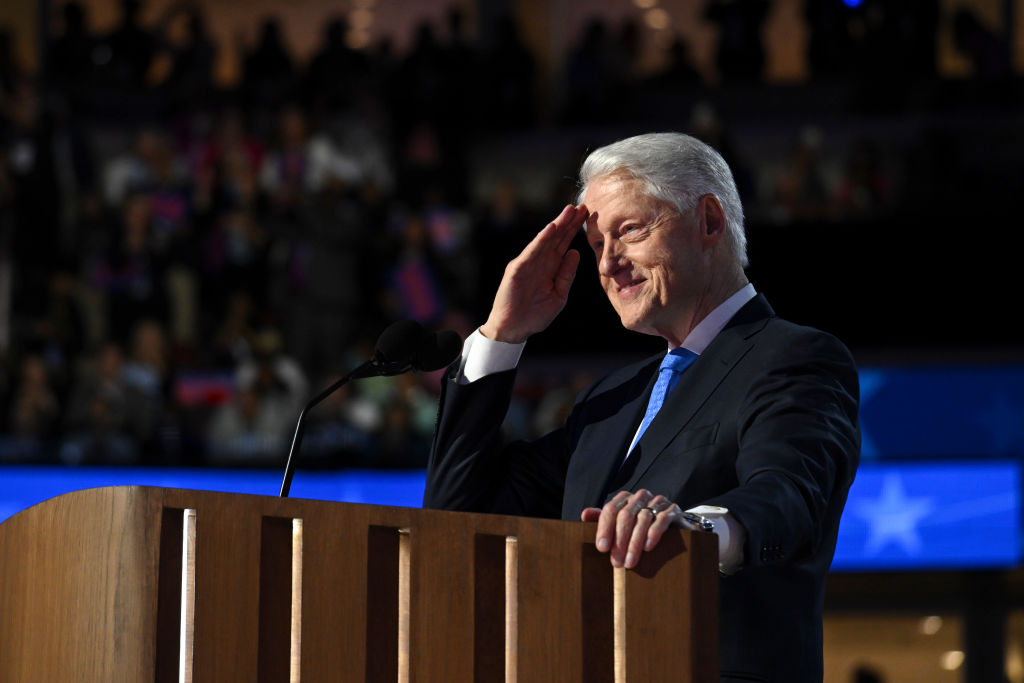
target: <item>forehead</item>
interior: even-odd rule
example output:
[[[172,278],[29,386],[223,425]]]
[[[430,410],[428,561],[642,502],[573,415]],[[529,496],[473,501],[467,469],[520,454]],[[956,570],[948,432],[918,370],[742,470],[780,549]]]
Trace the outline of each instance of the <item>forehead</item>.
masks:
[[[610,224],[623,220],[651,220],[668,212],[675,213],[675,208],[667,202],[653,197],[646,193],[642,183],[634,178],[615,176],[604,176],[591,182],[586,191],[583,200],[590,214],[585,224],[585,228],[609,228]]]

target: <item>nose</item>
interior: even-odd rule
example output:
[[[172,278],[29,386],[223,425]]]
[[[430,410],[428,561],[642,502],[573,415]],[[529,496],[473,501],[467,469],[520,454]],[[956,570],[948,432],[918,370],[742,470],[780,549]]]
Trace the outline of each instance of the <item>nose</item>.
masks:
[[[600,276],[609,278],[613,276],[624,267],[628,266],[629,262],[625,255],[625,250],[621,244],[615,239],[609,239],[603,247],[598,264],[598,268]]]

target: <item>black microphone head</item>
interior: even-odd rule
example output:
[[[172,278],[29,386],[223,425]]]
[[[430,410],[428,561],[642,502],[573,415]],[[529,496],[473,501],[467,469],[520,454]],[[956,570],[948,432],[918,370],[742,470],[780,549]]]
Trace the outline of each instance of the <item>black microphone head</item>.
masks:
[[[414,356],[423,346],[428,336],[421,324],[413,320],[400,320],[387,327],[381,334],[376,344],[374,355],[374,361],[380,363],[392,363],[409,364]]]
[[[459,334],[452,330],[442,330],[429,335],[421,348],[413,357],[412,361],[413,367],[419,370],[428,372],[440,369],[449,365],[458,357],[462,350],[463,341]]]

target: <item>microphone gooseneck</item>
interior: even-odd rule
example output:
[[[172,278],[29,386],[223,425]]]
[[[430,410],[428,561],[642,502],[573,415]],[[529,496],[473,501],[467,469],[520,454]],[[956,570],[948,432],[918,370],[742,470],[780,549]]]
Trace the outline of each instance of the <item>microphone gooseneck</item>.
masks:
[[[304,420],[309,411],[350,380],[376,376],[389,376],[401,374],[411,370],[432,371],[445,367],[455,360],[461,351],[462,339],[457,333],[451,330],[429,333],[418,322],[411,320],[400,320],[388,326],[378,338],[372,358],[356,368],[312,398],[300,412],[287,458],[285,471],[279,496],[288,497],[294,472],[294,456],[300,447],[304,430]]]

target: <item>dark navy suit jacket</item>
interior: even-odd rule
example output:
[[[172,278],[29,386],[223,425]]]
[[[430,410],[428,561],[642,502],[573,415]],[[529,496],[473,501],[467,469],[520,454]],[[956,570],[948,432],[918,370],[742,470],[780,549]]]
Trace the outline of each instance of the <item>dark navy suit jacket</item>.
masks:
[[[580,394],[564,427],[535,441],[505,443],[499,434],[514,384],[515,371],[495,374],[463,386],[446,376],[428,472],[424,507],[526,515],[578,520],[583,507],[600,507],[614,491],[644,488],[664,495],[685,509],[702,504],[725,506],[747,531],[744,566],[737,574],[720,578],[720,653],[722,677],[793,683],[822,680],[821,623],[825,578],[832,560],[840,516],[859,460],[858,383],[854,361],[845,346],[830,335],[777,318],[763,295],[748,302],[687,370],[623,466],[623,456],[643,416],[662,355],[625,367],[595,382]]]

